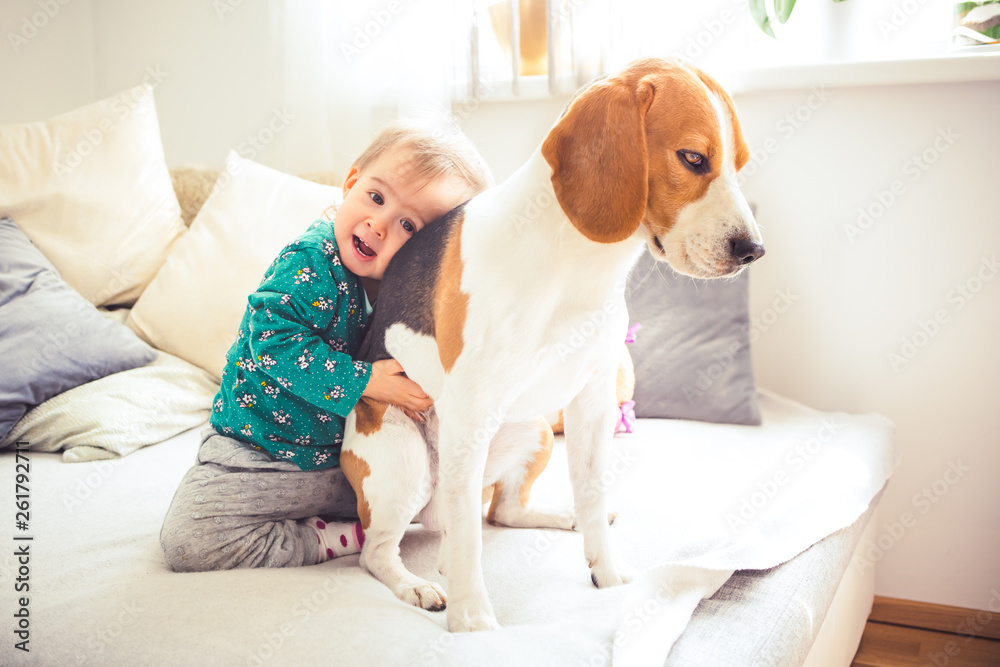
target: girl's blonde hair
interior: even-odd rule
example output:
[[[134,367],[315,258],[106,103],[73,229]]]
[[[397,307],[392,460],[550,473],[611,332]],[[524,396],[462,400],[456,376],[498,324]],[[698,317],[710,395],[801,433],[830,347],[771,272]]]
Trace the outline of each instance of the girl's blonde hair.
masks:
[[[362,170],[375,162],[389,148],[404,147],[413,152],[413,165],[417,174],[430,179],[443,175],[452,174],[462,178],[470,187],[470,197],[484,190],[492,184],[492,177],[484,161],[470,140],[453,124],[442,122],[433,123],[410,120],[401,120],[390,124],[381,130],[353,165]]]
[[[408,148],[412,154],[412,165],[417,175],[429,179],[450,175],[456,176],[467,182],[469,199],[494,184],[491,172],[472,142],[453,123],[410,120],[401,120],[389,124],[380,131],[352,166],[362,171],[374,163],[388,150],[394,148]],[[337,207],[332,205],[325,213],[328,219],[332,219]]]

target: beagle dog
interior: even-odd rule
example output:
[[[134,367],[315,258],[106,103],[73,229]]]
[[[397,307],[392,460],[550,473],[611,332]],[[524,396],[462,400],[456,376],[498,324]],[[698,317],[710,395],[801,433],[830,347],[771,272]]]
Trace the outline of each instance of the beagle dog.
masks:
[[[487,520],[505,526],[580,530],[593,583],[602,588],[627,581],[611,553],[604,493],[600,479],[616,420],[615,382],[621,344],[629,324],[624,298],[625,278],[644,247],[678,272],[703,279],[734,275],[764,254],[760,232],[735,177],[749,155],[731,99],[715,80],[679,61],[643,58],[616,75],[597,80],[577,94],[529,160],[505,182],[473,198],[421,231],[397,253],[385,274],[361,358],[371,362],[393,356],[435,402],[422,424],[395,407],[363,398],[348,418],[340,463],[357,496],[365,537],[359,563],[405,601],[428,610],[446,609],[450,631],[472,631],[498,628],[484,582],[481,564],[483,491],[493,489]],[[554,437],[542,415],[563,409],[574,510],[566,513],[538,511],[527,504],[531,486],[550,458]],[[449,594],[405,569],[398,548],[406,527],[416,518],[427,527],[443,530],[439,568],[448,580]]]

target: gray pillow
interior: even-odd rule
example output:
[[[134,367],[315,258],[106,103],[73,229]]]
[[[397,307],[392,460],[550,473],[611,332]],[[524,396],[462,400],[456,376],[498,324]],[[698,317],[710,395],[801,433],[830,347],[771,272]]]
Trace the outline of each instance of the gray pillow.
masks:
[[[626,293],[630,322],[642,325],[629,349],[635,369],[634,409],[637,417],[676,418],[711,422],[756,425],[761,423],[749,346],[748,273],[744,270],[737,279],[703,280],[680,275],[645,252],[629,276]]]
[[[54,267],[10,218],[1,218],[0,223],[0,440],[4,437],[29,409],[62,392],[95,379],[150,363],[157,353],[123,325],[105,317],[91,304],[62,280]]]

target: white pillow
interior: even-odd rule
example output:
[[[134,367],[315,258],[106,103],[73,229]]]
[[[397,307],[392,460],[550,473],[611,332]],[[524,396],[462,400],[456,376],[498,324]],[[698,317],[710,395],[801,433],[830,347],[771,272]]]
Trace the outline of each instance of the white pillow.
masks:
[[[226,353],[234,340],[250,294],[257,288],[266,270],[283,247],[300,235],[331,206],[341,201],[341,189],[309,182],[250,161],[230,151],[224,170],[211,194],[162,268],[134,306],[126,323],[155,347],[187,360],[221,378]]]
[[[109,375],[58,394],[29,411],[0,443],[1,448],[19,441],[28,441],[33,451],[53,452],[63,450],[63,460],[67,462],[87,461],[123,457],[143,447],[159,443],[187,430],[206,423],[219,385],[209,373],[169,354],[161,353],[154,362],[145,366]]]
[[[40,122],[0,127],[0,216],[9,214],[58,270],[65,281],[93,304],[132,304],[155,275],[185,228],[164,158],[152,88],[143,84],[116,96]]]

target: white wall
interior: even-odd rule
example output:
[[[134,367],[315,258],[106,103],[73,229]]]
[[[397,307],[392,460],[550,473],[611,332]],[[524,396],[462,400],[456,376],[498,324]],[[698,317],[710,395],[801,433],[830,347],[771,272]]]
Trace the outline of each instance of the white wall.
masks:
[[[0,107],[0,123],[22,122],[42,119],[97,100],[96,77],[97,73],[91,0],[77,0],[64,6],[57,3],[51,17],[32,2],[24,0],[9,0],[0,5]]]
[[[768,323],[753,349],[759,384],[821,409],[882,413],[895,421],[904,459],[883,500],[880,521],[901,528],[884,530],[877,568],[879,594],[984,609],[1000,580],[1000,278],[974,284],[983,259],[1000,255],[1000,210],[996,203],[1000,148],[1000,82],[828,90],[821,105],[808,90],[741,95],[736,100],[749,143],[764,157],[744,183],[764,228],[768,254],[751,272],[751,313],[760,318],[782,289],[795,296],[795,306]],[[6,0],[0,7],[0,123],[39,120],[115,93],[153,72],[164,73],[155,94],[168,164],[221,164],[225,154],[265,126],[276,107],[286,107],[300,120],[254,158],[287,171],[346,167],[364,133],[329,126],[333,117],[349,117],[349,98],[340,109],[314,109],[301,98],[289,99],[281,83],[295,66],[274,49],[274,31],[287,29],[273,2],[242,2],[220,16],[211,2],[191,0],[163,3],[116,0],[71,0],[16,51],[7,35],[20,33],[39,9],[37,0]],[[567,100],[490,103],[459,109],[464,126],[500,179],[515,169],[537,145]],[[910,361],[894,369],[887,358],[939,311],[944,321]],[[898,180],[896,201],[851,243],[844,229]],[[936,161],[925,171],[912,172],[911,156],[925,152]],[[971,282],[977,296],[959,307],[955,285]],[[935,156],[935,136],[949,128],[958,138]],[[785,114],[808,115],[790,136]],[[948,472],[952,464],[967,467],[959,478]],[[918,497],[925,487],[934,502]]]
[[[38,0],[5,0],[0,7],[0,81],[4,87],[0,103],[0,124],[39,120],[109,96],[145,80],[153,84],[167,164],[171,166],[187,163],[221,166],[229,149],[235,149],[267,127],[276,110],[291,113],[296,119],[310,118],[311,108],[299,101],[291,107],[283,97],[284,61],[280,39],[272,33],[283,28],[281,4],[274,2],[179,0],[169,2],[114,0],[50,0],[60,10],[45,21]],[[300,123],[254,152],[253,159],[278,167],[286,149],[298,147],[299,164],[286,166],[308,170],[333,167],[330,146],[321,146],[323,158],[315,158],[316,141],[296,134],[306,123]],[[20,36],[27,22],[44,25],[24,44],[11,45],[10,33]]]
[[[787,140],[774,124],[807,102],[809,91],[743,96],[738,102],[752,146],[774,136],[780,148],[745,183],[746,194],[756,203],[767,234],[769,255],[753,274],[752,313],[761,313],[778,289],[790,289],[800,300],[758,340],[754,355],[760,383],[822,409],[883,413],[895,422],[904,459],[882,502],[880,520],[893,525],[912,515],[911,527],[883,530],[886,549],[876,569],[878,594],[971,607],[984,607],[1000,584],[1000,311],[1000,213],[992,196],[1000,175],[995,156],[1000,154],[1000,82],[834,90],[826,103]],[[857,228],[860,207],[879,214],[880,198],[889,204],[865,231]],[[959,477],[949,470],[953,465],[968,469]],[[971,300],[954,290],[967,284]]]

